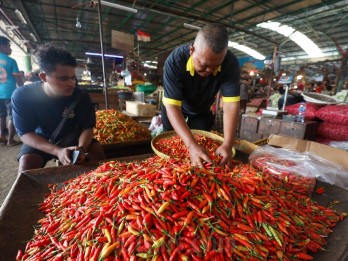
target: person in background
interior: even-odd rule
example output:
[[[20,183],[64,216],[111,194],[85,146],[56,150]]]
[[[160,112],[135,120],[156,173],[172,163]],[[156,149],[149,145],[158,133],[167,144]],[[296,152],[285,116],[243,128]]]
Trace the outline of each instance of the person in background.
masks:
[[[242,111],[242,113],[245,113],[249,97],[249,88],[248,81],[244,79],[241,81],[240,88],[240,108]]]
[[[304,84],[302,83],[298,83],[297,88],[298,91],[303,92],[305,88]]]
[[[310,82],[307,90],[309,92],[315,92],[315,87],[316,89],[315,84],[314,82]]]
[[[19,71],[21,79],[23,83],[23,85],[26,80],[26,76],[24,71]]]
[[[15,130],[12,118],[11,98],[13,91],[17,88],[16,83],[19,87],[23,85],[22,75],[19,71],[18,66],[16,61],[9,56],[12,52],[10,45],[10,41],[7,37],[0,36],[0,142],[5,143],[9,146],[19,145],[21,142],[14,139],[15,134]],[[8,116],[8,139],[5,138],[6,120]]]
[[[207,24],[199,30],[193,44],[181,46],[175,49],[165,61],[164,70],[164,91],[163,104],[161,110],[164,131],[174,130],[181,137],[189,152],[192,166],[203,167],[204,162],[213,162],[204,148],[197,144],[190,129],[196,129],[210,131],[214,123],[214,117],[211,110],[211,105],[214,103],[216,94],[221,90],[223,105],[223,117],[224,141],[222,145],[217,149],[216,153],[222,156],[221,165],[227,164],[232,166],[232,148],[239,116],[240,89],[239,85],[240,69],[237,58],[227,49],[228,43],[228,32],[224,26],[217,24]]]
[[[27,74],[27,79],[25,83],[23,84],[29,84],[37,81],[41,81],[40,77],[39,76],[39,71],[35,70],[36,71],[32,71],[28,73]]]
[[[315,89],[316,94],[317,93],[321,93],[323,90],[323,88],[322,83],[318,83],[318,84]]]
[[[288,93],[286,101],[286,106],[292,105],[304,101],[304,99],[300,92],[292,90],[289,90]],[[282,96],[279,98],[278,103],[278,109],[281,110],[283,109],[284,99],[285,99],[285,95],[286,89],[285,91],[284,87],[281,89],[279,89],[279,92]]]
[[[331,86],[329,81],[328,80],[324,80],[322,83],[322,89],[323,87],[322,91],[328,92],[332,90],[332,86]]]
[[[87,159],[91,161],[99,161],[105,158],[103,149],[100,143],[93,139],[93,129],[96,123],[96,117],[93,105],[88,94],[83,92],[78,88],[76,88],[76,79],[75,68],[77,65],[75,58],[68,52],[63,49],[54,47],[48,44],[40,47],[37,52],[36,57],[41,71],[39,75],[41,81],[26,85],[18,89],[13,93],[12,102],[14,124],[23,144],[18,155],[19,165],[19,173],[26,170],[44,167],[48,161],[55,157],[64,165],[71,164],[72,151],[79,150],[82,152],[80,157],[78,163],[82,163]],[[77,97],[80,97],[79,101],[74,109],[67,115],[67,119],[57,139],[64,137],[68,134],[73,132],[77,134],[76,139],[66,146],[62,147],[49,142],[50,138],[65,114],[70,105],[74,102]]]

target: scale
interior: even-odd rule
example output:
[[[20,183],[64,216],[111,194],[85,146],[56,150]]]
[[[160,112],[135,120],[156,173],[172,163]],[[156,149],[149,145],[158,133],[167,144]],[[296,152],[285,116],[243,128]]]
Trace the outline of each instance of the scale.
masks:
[[[267,116],[272,116],[287,115],[288,113],[285,109],[285,107],[287,99],[289,87],[290,86],[286,85],[285,90],[283,106],[282,110],[280,110],[276,108],[271,107],[267,107],[266,109],[262,111],[262,115]]]
[[[264,110],[262,110],[262,115],[267,116],[273,116],[286,115],[289,113],[285,110],[279,110],[275,108],[271,107],[268,107]]]

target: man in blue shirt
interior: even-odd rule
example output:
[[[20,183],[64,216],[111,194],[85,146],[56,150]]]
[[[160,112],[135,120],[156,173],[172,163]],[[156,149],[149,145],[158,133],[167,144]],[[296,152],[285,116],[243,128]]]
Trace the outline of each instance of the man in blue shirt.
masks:
[[[236,128],[238,121],[240,94],[239,81],[240,73],[240,69],[238,61],[234,55],[227,49],[228,45],[228,33],[225,27],[218,24],[208,24],[200,29],[192,45],[181,46],[175,49],[166,60],[164,68],[164,93],[162,111],[162,121],[164,130],[166,131],[174,129],[181,138],[189,151],[192,166],[202,167],[204,162],[212,162],[206,150],[196,143],[190,129],[197,129],[210,131],[214,123],[214,117],[211,111],[211,107],[219,90],[220,90],[222,95],[223,104],[224,141],[222,145],[217,149],[216,153],[222,156],[221,164],[226,164],[231,165],[232,161],[232,149]]]
[[[103,149],[100,143],[93,139],[93,129],[96,123],[96,117],[94,108],[88,93],[83,92],[77,88],[75,69],[77,64],[75,58],[66,50],[48,45],[45,45],[40,47],[36,53],[36,57],[41,71],[39,75],[41,81],[30,84],[17,89],[12,96],[12,105],[14,122],[17,132],[24,144],[21,148],[18,156],[19,164],[19,173],[25,170],[44,167],[48,160],[54,157],[58,159],[64,166],[72,163],[72,151],[79,150],[83,152],[80,157],[78,162],[82,163],[86,158],[91,161],[96,161],[103,160],[105,157]],[[54,142],[50,143],[49,140],[64,116],[67,117],[66,121],[57,137],[56,141],[72,133],[76,134],[75,139],[68,144],[62,145],[58,145]],[[68,109],[73,102],[79,98],[77,104],[71,112],[67,115]]]
[[[12,52],[10,45],[10,41],[7,37],[0,36],[0,142],[7,143],[7,146],[13,146],[21,143],[18,141],[14,140],[15,130],[12,119],[11,96],[13,92],[16,88],[16,83],[18,86],[22,86],[23,82],[21,74],[19,71],[16,61],[9,56]],[[8,141],[5,136],[6,121],[6,117],[10,118],[9,119],[8,126]]]

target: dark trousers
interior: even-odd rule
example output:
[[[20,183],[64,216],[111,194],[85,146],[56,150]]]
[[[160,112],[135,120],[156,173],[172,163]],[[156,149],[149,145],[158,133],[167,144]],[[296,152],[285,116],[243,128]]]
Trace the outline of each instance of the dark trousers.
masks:
[[[203,114],[192,116],[183,114],[185,118],[190,129],[209,131],[212,129],[214,123],[215,117],[212,113],[211,111],[208,112]],[[162,105],[161,119],[163,124],[163,130],[165,131],[169,131],[173,130],[173,128],[169,120],[165,110]]]

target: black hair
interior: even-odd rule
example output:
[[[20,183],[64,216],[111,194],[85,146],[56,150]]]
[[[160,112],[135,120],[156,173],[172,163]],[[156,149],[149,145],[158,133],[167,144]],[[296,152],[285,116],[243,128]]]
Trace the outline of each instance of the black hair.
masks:
[[[220,53],[226,49],[228,45],[228,32],[226,28],[222,25],[215,23],[209,23],[211,24],[207,24],[201,28],[197,35],[199,39],[199,35],[200,36],[204,39],[202,39],[209,48],[215,53]]]
[[[3,46],[8,45],[10,42],[11,41],[7,38],[3,36],[0,36],[0,45]]]
[[[35,54],[38,63],[41,70],[47,74],[51,73],[55,71],[58,64],[60,65],[64,65],[71,66],[75,68],[77,65],[76,59],[67,51],[61,48],[55,47],[49,44],[46,44],[39,47]]]

